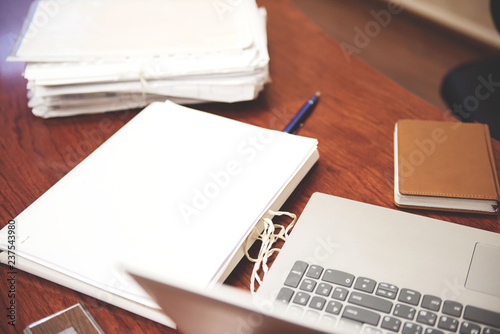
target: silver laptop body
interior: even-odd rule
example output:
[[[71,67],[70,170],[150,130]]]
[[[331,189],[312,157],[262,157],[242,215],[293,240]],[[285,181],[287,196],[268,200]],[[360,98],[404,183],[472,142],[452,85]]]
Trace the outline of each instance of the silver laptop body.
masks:
[[[363,324],[358,330],[368,333],[500,333],[500,234],[472,228],[319,193],[314,193],[294,229],[271,268],[258,292],[260,298],[277,299],[286,305],[290,316],[322,319],[327,318],[333,323],[346,319],[356,320]]]
[[[186,334],[243,333],[247,334],[282,333],[422,333],[430,334],[455,333],[500,334],[500,234],[472,228],[319,193],[314,193],[255,297],[251,298],[247,292],[227,286],[208,291],[186,286],[181,282],[171,282],[155,272],[137,268],[127,268],[134,278],[139,282]]]

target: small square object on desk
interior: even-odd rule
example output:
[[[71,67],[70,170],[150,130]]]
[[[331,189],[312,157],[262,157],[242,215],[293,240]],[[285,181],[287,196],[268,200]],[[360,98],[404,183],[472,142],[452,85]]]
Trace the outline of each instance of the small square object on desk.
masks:
[[[70,307],[38,321],[28,326],[24,331],[25,334],[101,334],[105,334],[85,307],[80,302]]]

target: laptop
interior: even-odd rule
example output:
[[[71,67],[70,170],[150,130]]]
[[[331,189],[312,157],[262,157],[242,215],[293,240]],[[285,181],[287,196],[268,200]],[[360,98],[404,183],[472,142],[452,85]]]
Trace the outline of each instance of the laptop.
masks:
[[[194,289],[179,282],[170,282],[154,272],[128,268],[132,275],[186,334],[221,333],[421,333],[429,334],[456,333],[500,334],[500,234],[354,201],[320,193],[314,193],[254,298],[240,289],[224,286],[209,291]]]

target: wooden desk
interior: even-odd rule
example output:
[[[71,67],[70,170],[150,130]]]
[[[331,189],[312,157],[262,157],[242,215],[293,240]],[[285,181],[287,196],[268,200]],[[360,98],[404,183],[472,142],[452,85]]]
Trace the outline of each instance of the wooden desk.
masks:
[[[378,205],[393,208],[393,126],[398,119],[407,118],[441,120],[445,118],[444,113],[411,94],[355,58],[348,62],[341,48],[291,4],[288,0],[258,1],[268,10],[268,33],[272,83],[268,84],[257,100],[246,103],[201,105],[197,108],[264,127],[281,130],[307,98],[319,89],[322,93],[320,103],[301,131],[301,135],[314,137],[319,140],[320,160],[285,204],[285,210],[300,214],[312,193],[317,191]],[[1,192],[0,227],[4,227],[9,219],[16,216],[93,150],[135,115],[137,110],[98,115],[44,120],[33,116],[27,105],[25,81],[21,76],[23,65],[1,62],[0,90],[0,186]],[[78,302],[82,301],[106,333],[176,333],[176,331],[95,299],[22,272],[16,273],[16,328],[7,324],[6,310],[9,300],[5,282],[9,276],[7,266],[0,266],[0,333],[19,333],[29,324]],[[11,45],[10,36],[17,34],[29,4],[28,0],[2,1],[0,12],[1,32],[1,55],[4,60]],[[500,225],[497,217],[482,215],[443,213],[428,211],[413,211],[419,214],[493,231],[500,232]],[[251,265],[243,259],[226,283],[242,287],[248,287]],[[493,141],[497,167],[500,166],[500,142]]]

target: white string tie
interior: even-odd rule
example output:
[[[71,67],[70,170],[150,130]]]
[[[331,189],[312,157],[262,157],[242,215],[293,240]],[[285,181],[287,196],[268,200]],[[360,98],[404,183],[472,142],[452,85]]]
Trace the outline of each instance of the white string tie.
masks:
[[[142,69],[142,67],[139,72],[139,78],[141,85],[141,91],[144,101],[147,101],[146,96],[148,91],[151,87],[146,79]]]
[[[270,256],[280,251],[280,248],[273,248],[273,246],[278,240],[286,241],[292,228],[293,228],[296,222],[297,218],[295,214],[287,212],[268,210],[268,213],[273,216],[281,216],[285,215],[293,219],[286,228],[282,225],[273,223],[272,219],[263,217],[260,221],[264,223],[264,228],[262,232],[260,232],[256,240],[261,240],[261,246],[257,258],[252,258],[249,254],[247,244],[252,237],[253,233],[245,240],[245,246],[244,244],[246,258],[254,263],[250,281],[250,290],[252,294],[255,294],[255,283],[257,282],[260,287],[269,269],[269,267],[267,263]],[[262,278],[259,276],[259,271],[262,267]]]

